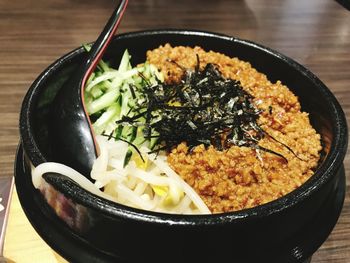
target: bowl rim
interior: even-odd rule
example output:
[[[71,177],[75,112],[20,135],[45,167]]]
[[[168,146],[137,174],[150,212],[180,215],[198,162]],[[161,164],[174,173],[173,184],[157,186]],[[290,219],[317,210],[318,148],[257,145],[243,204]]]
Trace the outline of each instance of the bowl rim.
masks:
[[[301,201],[308,197],[331,179],[336,173],[341,166],[346,153],[348,140],[347,131],[347,124],[345,115],[339,103],[335,97],[322,81],[309,70],[294,60],[272,49],[256,43],[252,41],[239,38],[218,33],[197,30],[167,29],[154,29],[124,33],[114,37],[113,41],[118,41],[118,39],[125,39],[145,36],[176,35],[186,35],[211,38],[238,43],[266,53],[288,64],[304,75],[307,78],[318,88],[323,95],[329,106],[334,119],[333,132],[334,135],[329,152],[325,159],[315,172],[306,182],[296,189],[280,198],[265,204],[242,210],[217,214],[201,215],[183,215],[160,213],[130,207],[107,200],[89,193],[95,201],[98,200],[99,206],[87,199],[78,201],[83,205],[97,209],[98,211],[107,215],[145,222],[176,225],[201,225],[224,224],[236,222],[243,220],[265,217],[277,213],[294,206]],[[20,133],[22,144],[26,153],[33,165],[37,165],[42,162],[46,161],[34,139],[31,134],[33,130],[30,121],[31,113],[36,102],[36,95],[40,89],[42,83],[58,69],[62,65],[70,61],[83,52],[83,47],[78,47],[59,58],[45,69],[36,79],[28,90],[23,100],[20,115]]]

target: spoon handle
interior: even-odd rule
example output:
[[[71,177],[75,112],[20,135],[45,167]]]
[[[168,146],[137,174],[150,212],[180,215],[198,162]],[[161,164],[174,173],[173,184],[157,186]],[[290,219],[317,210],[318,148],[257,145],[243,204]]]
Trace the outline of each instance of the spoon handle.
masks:
[[[95,140],[94,134],[89,117],[85,107],[84,98],[84,90],[86,82],[104,53],[112,38],[119,24],[128,2],[128,0],[121,0],[106,24],[103,30],[93,45],[90,51],[85,53],[76,72],[74,72],[62,86],[55,98],[51,106],[50,129],[50,135],[52,139],[52,159],[65,164],[75,169],[89,178],[90,172],[94,161],[97,157],[99,153],[99,147]]]
[[[115,33],[116,29],[117,29],[128,3],[128,0],[121,0],[118,7],[114,11],[98,38],[94,43],[91,49],[86,57],[85,56],[86,61],[81,64],[86,66],[81,69],[86,72],[83,76],[81,83],[81,88],[83,89],[88,78],[96,67],[99,61],[102,57],[106,49]]]
[[[80,69],[82,73],[80,74],[81,78],[79,81],[79,87],[78,92],[82,103],[82,107],[84,111],[92,138],[96,156],[96,158],[99,154],[99,148],[97,143],[95,137],[91,122],[85,106],[84,97],[84,91],[85,85],[89,77],[96,67],[100,59],[101,59],[114,35],[118,27],[124,12],[128,4],[128,0],[120,0],[118,7],[114,11],[110,18],[89,52],[85,57],[82,63],[83,67]]]

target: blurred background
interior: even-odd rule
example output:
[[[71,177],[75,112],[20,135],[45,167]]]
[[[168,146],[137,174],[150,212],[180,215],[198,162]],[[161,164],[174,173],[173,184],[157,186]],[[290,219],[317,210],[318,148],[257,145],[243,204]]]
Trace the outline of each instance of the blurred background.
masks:
[[[216,32],[254,41],[283,53],[307,67],[321,79],[335,94],[347,115],[350,116],[350,12],[335,0],[310,0],[306,1],[286,0],[139,0],[130,0],[127,10],[119,28],[119,33],[160,28],[196,29]],[[84,43],[94,41],[100,32],[115,6],[117,1],[105,0],[0,0],[0,107],[1,115],[0,136],[0,190],[8,187],[1,179],[13,175],[13,164],[16,148],[19,140],[18,127],[18,115],[23,96],[33,81],[47,66],[62,55]],[[339,221],[331,236],[313,258],[313,263],[345,263],[350,262],[350,193],[348,185],[345,205]],[[344,162],[349,185],[350,158],[348,154]]]

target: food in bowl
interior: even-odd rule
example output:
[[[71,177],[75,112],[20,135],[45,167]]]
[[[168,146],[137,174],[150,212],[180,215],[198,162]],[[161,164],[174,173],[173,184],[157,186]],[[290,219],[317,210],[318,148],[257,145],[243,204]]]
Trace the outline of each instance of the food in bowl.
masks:
[[[45,163],[35,168],[33,176],[36,187],[40,187],[41,174],[50,171],[59,172],[68,176],[90,191],[105,198],[130,206],[159,212],[192,214],[229,212],[257,206],[274,200],[296,189],[312,175],[320,157],[321,146],[320,137],[312,127],[307,114],[301,111],[297,97],[281,82],[271,83],[264,74],[258,72],[247,62],[211,51],[207,52],[198,46],[194,48],[181,46],[173,47],[168,44],[147,52],[147,62],[132,69],[128,52],[126,50],[117,71],[101,61],[97,70],[87,82],[85,100],[100,149],[100,153],[91,172],[91,178],[95,180],[94,184],[68,167],[53,163]]]
[[[253,67],[267,76],[272,83],[281,80],[298,98],[302,106],[302,110],[308,112],[311,124],[322,137],[322,148],[321,157],[314,174],[302,185],[290,193],[272,202],[249,209],[232,212],[193,216],[153,212],[115,203],[92,194],[62,175],[48,173],[43,176],[50,192],[41,193],[32,185],[29,167],[30,163],[36,166],[43,162],[54,160],[53,143],[48,128],[50,124],[49,108],[56,92],[78,65],[84,55],[84,48],[79,48],[60,58],[46,69],[31,86],[22,104],[20,127],[22,143],[25,155],[24,161],[20,150],[18,156],[16,170],[16,185],[21,203],[27,216],[42,237],[69,261],[86,262],[93,258],[97,258],[104,262],[154,261],[154,244],[157,244],[157,258],[162,259],[172,255],[173,261],[199,260],[206,261],[227,260],[227,253],[221,252],[235,249],[231,259],[240,262],[303,262],[310,257],[328,236],[337,221],[344,199],[345,184],[342,163],[347,147],[347,137],[346,120],[339,104],[329,89],[311,72],[293,60],[275,51],[252,42],[231,37],[205,32],[182,30],[154,30],[123,34],[115,37],[105,55],[104,59],[117,69],[122,52],[127,48],[132,56],[133,65],[146,62],[146,51],[170,42],[174,46],[200,46],[207,50],[213,50],[250,62]],[[48,201],[53,188],[58,193],[53,204]],[[77,222],[84,222],[82,229]],[[136,246],[140,253],[135,253]],[[178,253],[173,253],[174,247]],[[142,236],[149,239],[137,238]]]

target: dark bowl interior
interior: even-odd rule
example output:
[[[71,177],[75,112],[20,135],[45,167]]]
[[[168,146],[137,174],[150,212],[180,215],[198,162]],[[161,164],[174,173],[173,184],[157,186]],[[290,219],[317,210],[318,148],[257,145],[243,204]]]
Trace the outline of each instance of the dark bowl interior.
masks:
[[[151,241],[158,242],[164,256],[169,252],[169,244],[174,245],[171,240],[182,240],[182,244],[179,248],[179,255],[191,254],[192,248],[201,249],[204,258],[216,258],[225,249],[238,246],[240,251],[235,255],[239,260],[253,258],[244,246],[261,246],[256,250],[261,258],[268,258],[277,252],[270,252],[293,237],[301,229],[311,222],[324,206],[338,185],[339,173],[347,148],[347,129],[344,114],[336,99],[326,86],[308,70],[291,59],[275,51],[251,42],[227,36],[204,32],[171,30],[160,30],[124,34],[114,38],[104,58],[116,65],[120,59],[123,51],[127,48],[132,56],[132,64],[135,65],[144,61],[147,50],[155,48],[164,43],[170,43],[174,45],[199,46],[250,62],[254,68],[267,75],[271,82],[281,81],[299,97],[303,111],[309,112],[312,125],[322,137],[323,155],[315,174],[301,187],[277,200],[255,208],[225,214],[191,216],[160,214],[127,207],[104,200],[89,193],[64,178],[45,178],[49,183],[71,201],[86,208],[90,217],[96,221],[88,229],[77,234],[85,242],[91,243],[100,250],[123,257],[134,250],[127,246],[136,242],[128,235],[144,234],[154,236]],[[24,152],[32,164],[37,165],[45,161],[54,161],[51,149],[52,138],[48,132],[47,126],[49,115],[49,106],[57,91],[82,58],[83,48],[78,48],[55,62],[44,71],[31,86],[23,102],[20,121],[20,131]],[[231,235],[230,242],[223,241],[222,236]],[[151,247],[147,245],[139,250],[146,253]],[[123,242],[117,239],[112,235],[123,236]],[[160,238],[171,239],[166,243],[160,242]],[[313,249],[323,243],[324,237]],[[301,259],[314,252],[310,250]],[[296,259],[291,253],[287,258]],[[268,236],[269,243],[265,244]],[[132,257],[138,258],[138,254]],[[78,231],[73,229],[74,234]]]

